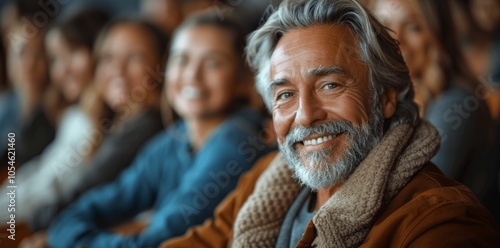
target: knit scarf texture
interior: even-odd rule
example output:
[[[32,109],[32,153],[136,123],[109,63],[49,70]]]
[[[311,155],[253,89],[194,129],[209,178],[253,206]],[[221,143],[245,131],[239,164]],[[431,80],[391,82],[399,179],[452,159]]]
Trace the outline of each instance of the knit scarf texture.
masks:
[[[399,125],[387,131],[381,141],[367,156],[344,183],[341,187],[315,214],[312,220],[317,232],[316,237],[312,245],[316,247],[357,247],[363,242],[370,230],[377,215],[391,200],[438,151],[440,140],[437,130],[425,120],[421,120],[418,126],[414,128],[406,124]],[[282,155],[278,154],[263,174],[259,177],[254,190],[240,210],[234,225],[234,233],[232,243],[232,247],[274,247],[283,220],[289,208],[301,189],[300,183],[293,177],[294,171],[290,168]]]

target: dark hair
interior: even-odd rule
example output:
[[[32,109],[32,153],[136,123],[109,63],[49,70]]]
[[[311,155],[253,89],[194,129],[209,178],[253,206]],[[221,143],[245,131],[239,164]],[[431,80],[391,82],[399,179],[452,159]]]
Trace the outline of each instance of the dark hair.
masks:
[[[96,39],[101,29],[110,19],[110,15],[104,9],[88,8],[79,11],[70,16],[56,20],[49,28],[49,30],[58,30],[62,35],[71,48],[85,47],[92,51]]]
[[[46,13],[46,11],[42,6],[42,4],[39,4],[40,0],[15,0],[14,2],[14,6],[16,11],[17,19],[20,19],[24,17],[28,18],[31,22],[34,17],[35,14],[40,13]],[[56,16],[52,15],[47,15],[49,14],[45,15],[48,19],[48,21],[50,21]]]
[[[131,24],[140,26],[143,29],[149,34],[149,38],[153,41],[160,63],[162,70],[168,56],[168,50],[169,38],[164,31],[154,24],[138,16],[132,16],[128,15],[126,16],[119,16],[113,19],[104,26],[97,39],[96,45],[98,48],[95,52],[99,53],[99,48],[102,44],[107,37],[110,31],[116,26],[120,24]]]
[[[452,6],[450,0],[417,0],[416,3],[419,8],[423,20],[431,34],[435,39],[439,47],[444,52],[439,55],[439,64],[444,74],[445,79],[443,89],[444,90],[448,89],[452,83],[456,83],[462,86],[472,94],[480,83],[480,82],[467,65],[461,48],[460,39],[454,24],[451,10]]]
[[[236,18],[230,15],[224,16],[223,20],[215,11],[208,11],[200,14],[194,15],[185,20],[176,30],[173,36],[173,41],[177,35],[187,29],[202,26],[213,26],[219,28],[223,30],[231,36],[233,46],[235,53],[241,56],[241,67],[244,73],[250,73],[250,69],[245,62],[244,57],[246,42],[246,37],[248,32]]]
[[[75,49],[83,47],[87,49],[92,54],[94,43],[101,29],[106,23],[110,17],[108,13],[100,9],[89,8],[87,9],[82,9],[69,15],[59,19],[56,19],[55,22],[50,25],[46,33],[47,34],[54,30],[56,30],[60,32],[63,38],[69,45],[71,49]],[[58,119],[64,109],[73,103],[65,99],[59,87],[54,84],[51,84],[47,92],[46,101],[47,107],[54,119]]]
[[[465,19],[466,24],[469,26],[466,28],[475,33],[478,33],[482,35],[487,35],[487,31],[486,31],[479,25],[472,12],[471,4],[471,0],[454,0],[453,4],[457,7],[460,12],[461,16],[460,17]]]

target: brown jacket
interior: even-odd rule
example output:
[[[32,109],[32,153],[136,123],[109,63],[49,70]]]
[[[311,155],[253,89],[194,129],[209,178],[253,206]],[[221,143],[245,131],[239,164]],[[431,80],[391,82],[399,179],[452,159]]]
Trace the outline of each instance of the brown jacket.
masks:
[[[401,189],[396,191],[393,197],[386,194],[392,189],[385,189],[379,197],[376,192],[368,191],[367,198],[380,199],[389,197],[386,204],[372,216],[365,234],[358,235],[361,239],[358,244],[363,247],[500,247],[500,239],[491,215],[479,203],[469,189],[457,182],[444,176],[433,164],[427,162],[437,148],[436,139],[427,137],[437,137],[435,130],[423,123],[412,136],[412,129],[407,127],[396,128],[371,154],[357,170],[362,173],[354,173],[349,180],[363,179],[363,183],[369,185],[368,189],[377,188],[366,175],[376,175],[383,167],[382,163],[388,156],[382,154],[404,154],[394,161],[401,164],[393,169],[388,165],[388,172],[393,171],[391,175],[408,176],[406,172],[399,169],[415,162],[419,169],[409,173],[408,183],[401,185]],[[266,243],[265,238],[273,238],[279,226],[279,222],[272,222],[282,217],[273,215],[263,216],[262,208],[266,208],[269,197],[256,198],[261,192],[277,190],[271,188],[278,185],[277,192],[283,192],[284,186],[297,184],[287,179],[287,167],[279,161],[284,159],[274,153],[265,157],[246,175],[242,178],[238,186],[216,210],[215,220],[209,220],[202,226],[191,229],[185,236],[164,243],[162,247],[227,247],[236,229],[236,243],[240,246],[250,246],[245,242],[241,243],[241,238],[259,242],[262,239],[255,236],[263,237],[261,244],[272,247],[272,241]],[[296,247],[311,247],[314,241],[321,246],[332,246],[338,239],[332,234],[339,234],[325,229],[332,228],[328,224],[335,212],[325,212],[329,209],[323,209],[310,221],[303,237]],[[363,213],[354,217],[353,222],[343,217],[334,221],[341,233],[353,223],[364,218]],[[348,203],[350,195],[356,195],[356,191],[343,191],[350,193],[331,203],[347,204],[347,208],[352,208],[354,213],[363,206]],[[268,202],[283,203],[280,198],[292,199],[295,192],[277,195]],[[284,211],[279,209],[283,205],[275,205],[270,208],[278,213]],[[353,236],[347,236],[340,239],[352,240]],[[387,186],[377,185],[382,188],[395,186],[388,183]],[[347,181],[342,188],[349,189]],[[371,211],[371,205],[362,211]],[[320,212],[326,213],[326,219],[321,216]],[[393,163],[394,159],[389,159],[387,165]],[[253,199],[244,205],[249,196]],[[252,196],[255,187],[260,188]],[[424,162],[418,167],[417,160]],[[278,177],[269,177],[269,175],[278,175]],[[350,185],[359,185],[359,181]],[[346,209],[337,208],[339,212]],[[244,224],[241,219],[247,219]],[[249,225],[253,229],[246,229]]]
[[[415,178],[398,193],[377,220],[361,247],[493,247],[493,243],[500,247],[500,241],[498,235],[493,228],[494,224],[491,216],[478,202],[469,189],[457,182],[444,176],[434,165],[428,164]],[[276,155],[276,151],[261,159],[252,170],[241,178],[238,186],[219,206],[216,211],[214,220],[207,220],[203,225],[190,229],[184,236],[170,240],[162,244],[162,248],[175,247],[197,248],[218,247],[227,247],[232,237],[232,225],[235,221],[238,211],[252,192],[260,175],[267,167]],[[310,244],[316,235],[314,227],[310,221],[301,243]]]

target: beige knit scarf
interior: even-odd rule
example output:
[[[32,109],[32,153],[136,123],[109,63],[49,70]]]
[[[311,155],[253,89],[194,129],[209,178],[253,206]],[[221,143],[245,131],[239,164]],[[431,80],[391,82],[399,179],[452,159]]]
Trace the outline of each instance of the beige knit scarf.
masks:
[[[436,129],[423,119],[415,129],[408,125],[400,125],[388,131],[379,144],[374,148],[343,185],[316,213],[312,220],[318,232],[312,246],[323,247],[355,247],[361,244],[370,230],[377,213],[387,205],[390,201],[435,154],[439,147],[440,139]],[[283,220],[287,211],[301,189],[300,184],[292,177],[294,173],[286,164],[285,159],[279,154],[257,181],[254,192],[249,198],[239,212],[234,225],[233,247],[274,247]]]

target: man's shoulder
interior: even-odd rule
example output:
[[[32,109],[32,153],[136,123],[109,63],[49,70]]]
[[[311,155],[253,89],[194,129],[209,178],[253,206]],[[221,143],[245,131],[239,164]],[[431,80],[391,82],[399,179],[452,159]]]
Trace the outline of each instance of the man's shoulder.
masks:
[[[480,205],[474,194],[467,187],[455,180],[446,176],[432,163],[428,163],[421,171],[417,173],[413,179],[409,181],[407,185],[393,198],[391,204],[401,205],[404,204],[423,204],[427,202],[427,204],[435,205],[438,203],[444,204],[453,203],[465,204]]]
[[[392,246],[404,246],[421,242],[426,243],[439,242],[439,239],[449,239],[445,235],[453,235],[455,239],[465,242],[475,242],[481,240],[487,244],[499,241],[498,232],[492,216],[481,204],[467,187],[456,181],[443,175],[435,165],[429,163],[393,198],[389,204],[381,213],[375,223],[366,241],[370,241],[371,237],[378,237],[377,241],[373,240],[377,245]]]

